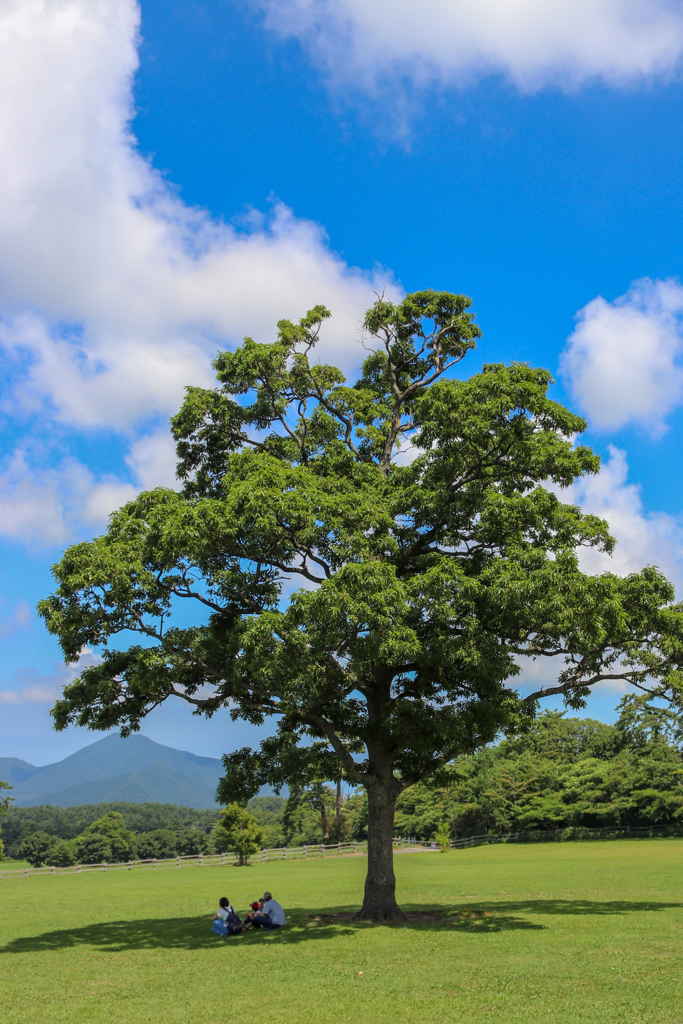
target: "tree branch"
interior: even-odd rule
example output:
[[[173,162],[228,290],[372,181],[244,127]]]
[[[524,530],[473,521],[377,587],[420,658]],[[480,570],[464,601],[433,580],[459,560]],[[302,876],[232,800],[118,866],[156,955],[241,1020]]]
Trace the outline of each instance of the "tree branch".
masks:
[[[184,591],[180,590],[177,588],[171,588],[171,592],[177,596],[184,598],[193,598],[199,601],[206,606],[211,608],[219,613],[225,611],[224,607],[216,603],[205,598],[201,595],[189,590],[189,588]]]
[[[220,698],[215,697],[210,699],[200,699],[194,698],[183,692],[178,690],[174,687],[172,687],[171,694],[181,698],[187,702],[201,708],[214,708],[220,705]],[[219,700],[219,704],[215,704],[217,699]]]
[[[325,578],[320,578],[315,576],[306,569],[302,567],[296,567],[288,566],[282,563],[267,559],[267,563],[287,574],[292,573],[296,573],[315,583],[321,584],[325,582]]]
[[[322,734],[326,736],[343,765],[349,780],[359,785],[363,785],[366,777],[365,773],[359,771],[354,760],[329,722],[322,716],[308,710],[300,716],[303,721],[315,728]]]
[[[525,704],[545,697],[569,693],[573,690],[579,690],[591,687],[602,681],[609,680],[625,680],[648,694],[654,695],[654,691],[644,686],[640,680],[647,677],[648,672],[644,670],[640,672],[628,673],[600,673],[582,682],[574,680],[555,686],[543,687],[523,699]]]

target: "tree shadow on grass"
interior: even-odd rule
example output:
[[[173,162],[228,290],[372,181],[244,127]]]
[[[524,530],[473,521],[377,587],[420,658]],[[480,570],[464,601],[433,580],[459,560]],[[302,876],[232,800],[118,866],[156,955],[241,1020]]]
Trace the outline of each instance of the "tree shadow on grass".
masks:
[[[356,908],[340,907],[313,912],[298,908],[288,911],[289,922],[286,928],[270,932],[252,931],[222,939],[211,933],[210,920],[205,916],[106,922],[69,929],[57,930],[14,940],[0,948],[0,954],[48,952],[83,946],[108,954],[150,949],[203,950],[220,946],[259,942],[290,944],[350,935],[360,930],[378,927],[417,931],[446,931],[460,933],[483,934],[517,930],[524,931],[545,930],[549,925],[528,920],[529,916],[597,915],[608,916],[682,908],[683,904],[649,901],[531,900],[518,901],[475,901],[467,905],[434,905],[430,907],[403,904],[406,920],[382,925],[355,919]]]

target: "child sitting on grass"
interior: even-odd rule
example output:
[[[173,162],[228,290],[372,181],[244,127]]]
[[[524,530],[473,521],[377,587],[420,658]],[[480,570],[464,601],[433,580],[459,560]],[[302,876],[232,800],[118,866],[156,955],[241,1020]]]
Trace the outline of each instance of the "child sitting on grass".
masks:
[[[212,931],[216,934],[222,937],[241,933],[242,929],[242,923],[234,908],[230,905],[229,901],[225,896],[219,899],[219,908],[212,918]]]
[[[252,902],[250,908],[251,912],[247,912],[244,920],[244,924],[247,929],[252,927],[254,913],[261,912],[263,907],[263,900]]]

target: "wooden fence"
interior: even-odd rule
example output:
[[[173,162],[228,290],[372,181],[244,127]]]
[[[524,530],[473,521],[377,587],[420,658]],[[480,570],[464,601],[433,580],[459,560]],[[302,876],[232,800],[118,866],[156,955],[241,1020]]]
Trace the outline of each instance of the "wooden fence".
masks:
[[[683,837],[683,826],[630,827],[610,827],[599,829],[578,828],[516,833],[498,836],[487,834],[451,840],[450,849],[465,849],[482,845],[516,843],[558,842],[629,838]],[[126,862],[72,865],[68,867],[46,867],[3,870],[0,861],[0,878],[16,878],[40,875],[56,875],[141,869],[178,868],[186,866],[230,866],[236,864],[231,853],[180,856],[164,859],[130,860]],[[367,841],[341,843],[334,845],[317,845],[264,849],[250,858],[252,863],[309,859],[318,859],[323,857],[367,855]],[[393,840],[395,852],[437,851],[437,842],[397,838]]]
[[[3,870],[0,862],[0,878],[12,878],[42,875],[57,875],[141,869],[178,868],[189,866],[209,867],[234,865],[233,853],[212,854],[203,854],[160,859],[130,860],[125,862],[90,864],[81,864],[64,867],[49,866],[14,870]],[[264,849],[250,858],[251,863],[282,861],[289,861],[299,859],[318,859],[322,857],[363,855],[367,855],[367,841],[342,843],[331,845],[317,845]],[[394,839],[394,848],[399,851],[406,851],[410,849],[422,849],[422,845],[399,839]]]
[[[683,826],[647,826],[627,827],[611,826],[600,828],[568,827],[563,829],[530,831],[499,835],[484,834],[451,840],[450,849],[466,849],[481,845],[500,844],[544,843],[553,842],[614,840],[619,839],[683,837]]]

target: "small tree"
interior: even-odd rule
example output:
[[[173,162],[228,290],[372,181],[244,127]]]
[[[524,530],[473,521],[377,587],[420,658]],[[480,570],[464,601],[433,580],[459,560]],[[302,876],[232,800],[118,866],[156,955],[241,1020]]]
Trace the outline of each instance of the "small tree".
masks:
[[[239,865],[246,865],[250,856],[258,852],[262,847],[265,837],[265,833],[258,825],[255,818],[245,809],[236,803],[231,803],[221,812],[221,816],[212,833],[215,845],[220,850],[229,850],[237,856]]]
[[[601,679],[625,679],[654,696],[680,700],[683,662],[683,615],[670,584],[652,567],[624,578],[581,573],[576,550],[585,545],[609,552],[615,545],[604,522],[559,499],[556,491],[599,469],[599,458],[574,440],[587,424],[548,397],[550,373],[524,365],[489,365],[467,380],[448,376],[480,337],[469,298],[425,290],[395,305],[380,298],[364,318],[367,358],[353,387],[336,367],[312,362],[311,354],[328,311],[318,306],[297,324],[282,320],[273,345],[251,341],[216,358],[217,389],[191,388],[173,424],[183,489],[145,492],[112,516],[106,535],[70,548],[55,568],[57,592],[38,606],[51,632],[58,636],[67,662],[77,661],[84,646],[102,649],[102,662],[85,668],[52,709],[56,725],[135,731],[148,713],[172,695],[209,717],[221,709],[259,726],[270,716],[278,726],[259,748],[227,753],[219,799],[244,803],[265,784],[299,786],[340,778],[368,795],[368,871],[361,916],[381,920],[403,917],[396,902],[392,838],[396,800],[403,789],[421,780],[438,780],[445,765],[535,715],[538,699],[558,693],[575,709]],[[522,696],[513,684],[522,662],[542,658],[554,682]],[[195,605],[197,618],[183,627],[168,622],[176,605]],[[307,589],[291,592],[290,579],[305,581]],[[410,443],[412,462],[400,450]]]
[[[451,829],[449,822],[445,821],[440,825],[435,834],[434,838],[441,852],[444,853],[450,851]]]

